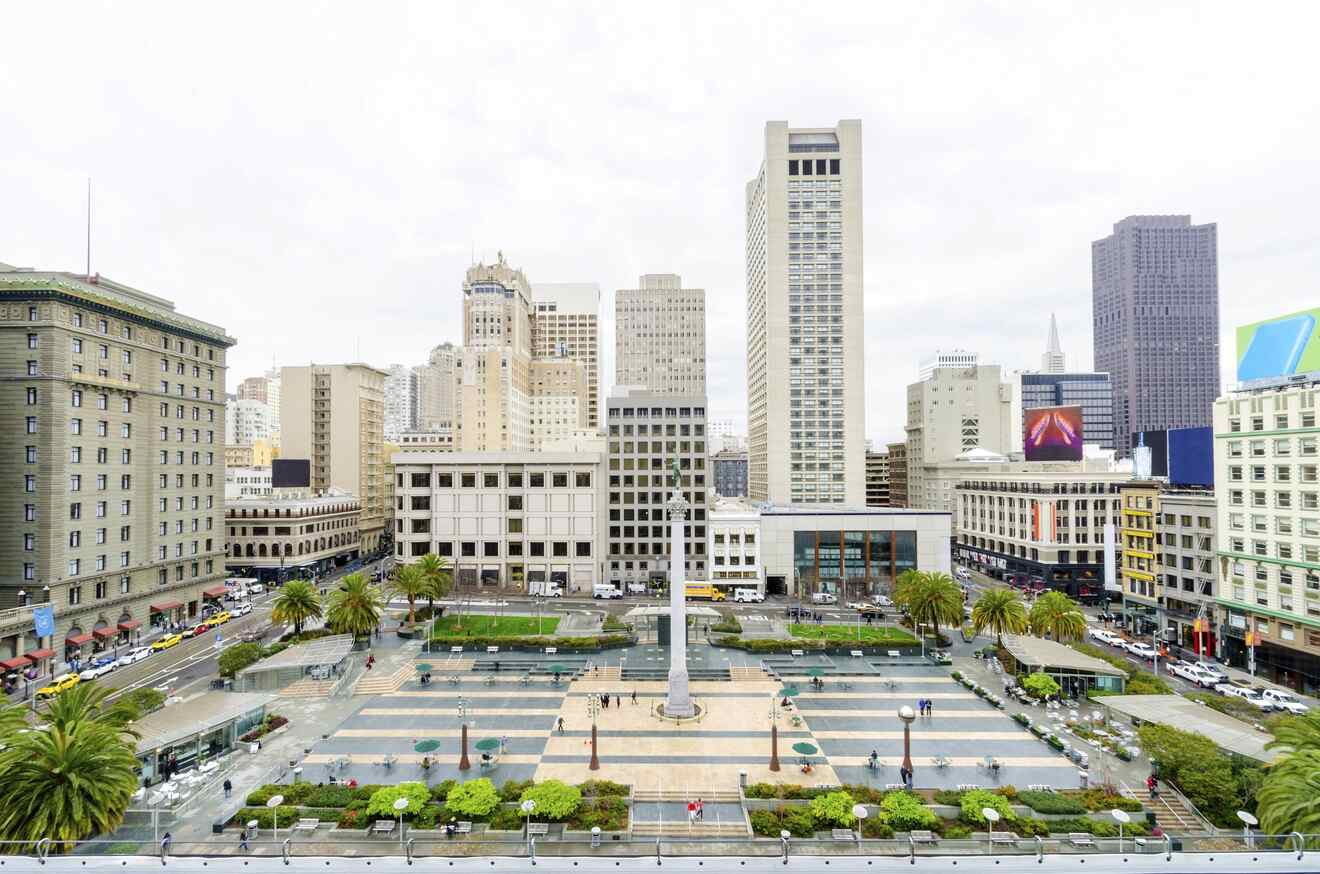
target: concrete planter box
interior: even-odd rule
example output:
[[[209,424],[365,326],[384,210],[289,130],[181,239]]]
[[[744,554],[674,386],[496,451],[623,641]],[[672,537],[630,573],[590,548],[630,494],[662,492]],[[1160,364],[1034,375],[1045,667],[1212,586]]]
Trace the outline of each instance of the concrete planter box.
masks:
[[[744,798],[744,808],[749,811],[758,810],[773,810],[782,807],[805,807],[810,805],[810,799],[774,799]]]
[[[961,812],[960,806],[935,804],[924,805],[939,817],[943,819],[957,819]]]
[[[566,841],[580,841],[589,842],[593,834],[589,831],[584,831],[570,830],[565,828],[562,833],[562,839]],[[629,832],[625,831],[602,831],[600,835],[601,842],[612,841],[622,841],[627,839]]]

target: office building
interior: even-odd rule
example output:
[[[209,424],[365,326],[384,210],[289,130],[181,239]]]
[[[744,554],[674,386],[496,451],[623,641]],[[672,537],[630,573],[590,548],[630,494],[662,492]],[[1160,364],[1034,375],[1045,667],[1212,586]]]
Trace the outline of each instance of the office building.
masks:
[[[889,476],[889,506],[895,508],[906,508],[908,504],[907,469],[907,442],[902,442],[887,444],[889,460],[888,472]]]
[[[709,509],[707,550],[710,563],[709,581],[725,593],[730,601],[735,597],[735,588],[755,589],[763,597],[765,592],[763,567],[760,558],[760,510],[743,500],[721,497]]]
[[[453,436],[450,428],[445,427],[432,431],[415,431],[398,435],[394,443],[397,448],[409,450],[454,451]]]
[[[1113,399],[1109,374],[1102,373],[1071,373],[1061,372],[1031,373],[1018,373],[1021,410],[1058,406],[1081,406],[1083,443],[1094,445],[1102,449],[1111,450],[1116,449],[1113,420]]]
[[[1208,425],[1219,388],[1219,345],[1217,231],[1216,224],[1192,225],[1188,215],[1130,216],[1114,224],[1113,235],[1092,243],[1094,371],[1110,374],[1113,390],[1115,446],[1122,457],[1131,454],[1133,432]]]
[[[1307,382],[1233,393],[1215,401],[1213,422],[1218,544],[1217,556],[1218,654],[1240,669],[1254,665],[1256,675],[1312,694],[1320,688],[1320,436],[1316,432],[1320,382]]]
[[[1103,598],[1105,525],[1119,523],[1122,486],[1131,479],[1129,472],[1115,469],[1107,459],[1076,462],[1035,462],[981,461],[973,458],[964,463],[964,474],[955,486],[955,555],[960,562],[999,579],[1038,584],[1089,601]]]
[[[887,451],[878,452],[868,451],[866,455],[866,473],[867,499],[866,503],[868,507],[890,507],[890,457]]]
[[[43,677],[113,646],[134,641],[150,626],[180,622],[199,613],[207,591],[222,583],[226,350],[236,342],[223,329],[177,312],[173,302],[100,276],[20,269],[0,264],[0,354],[6,378],[0,384],[0,408],[9,414],[0,421],[0,473],[6,486],[6,536],[0,539],[0,606],[10,609],[0,613],[0,660],[19,660],[7,668],[34,667]],[[48,603],[54,606],[55,634],[37,638],[31,606]]]
[[[968,451],[980,449],[1000,456],[1021,450],[1021,421],[1013,416],[1013,394],[1011,385],[1004,382],[998,364],[963,368],[935,367],[925,379],[909,385],[907,391],[907,503],[908,507],[951,510],[953,480],[937,477],[931,467],[951,462]]]
[[[978,367],[978,357],[977,353],[954,349],[946,351],[937,350],[929,356],[920,360],[918,366],[918,381],[925,381],[937,370],[946,368],[961,370]]]
[[[746,497],[747,489],[748,456],[746,451],[730,450],[726,449],[710,456],[714,474],[716,495],[727,498]]]
[[[228,541],[226,566],[236,575],[273,581],[320,576],[361,556],[360,520],[363,516],[360,501],[354,496],[333,490],[323,495],[314,495],[304,490],[278,489],[271,494],[234,497],[225,501],[225,519]]]
[[[462,361],[462,349],[447,341],[434,347],[429,354],[427,363],[413,368],[415,398],[413,416],[413,429],[423,432],[432,432],[452,429],[455,410],[455,394]]]
[[[257,440],[249,445],[225,445],[224,450],[225,467],[264,467],[269,468],[273,459],[278,457],[278,450],[273,447],[269,441]]]
[[[673,274],[648,274],[640,277],[638,289],[618,289],[615,304],[615,386],[634,387],[664,394],[705,396],[706,389],[705,290],[683,288],[680,276]]]
[[[860,121],[846,120],[832,128],[790,129],[785,122],[767,122],[762,163],[745,188],[749,493],[751,500],[788,504],[839,504],[856,507],[865,504],[865,430],[862,199],[862,134]]]
[[[395,440],[399,434],[414,430],[416,426],[417,398],[417,381],[412,369],[400,364],[392,364],[388,370],[384,379],[384,433],[388,439]]]
[[[672,490],[672,465],[677,461],[681,477],[678,489],[688,502],[686,579],[703,580],[707,578],[706,546],[708,474],[704,396],[674,396],[630,388],[607,399],[608,448],[607,457],[608,529],[604,546],[608,563],[606,580],[617,585],[665,580],[668,576],[670,527],[665,507]]]
[[[386,532],[384,433],[384,382],[387,372],[364,364],[285,366],[281,371],[282,439],[281,456],[288,458],[305,458],[311,461],[311,490],[322,494],[333,488],[360,499],[361,553],[369,555],[380,549]]]
[[[239,383],[236,399],[258,401],[265,404],[270,412],[269,425],[272,445],[278,446],[280,425],[279,417],[280,397],[280,382],[278,369],[272,369],[262,376],[246,378]]]
[[[585,427],[599,430],[600,362],[599,314],[600,306],[600,289],[596,283],[537,283],[532,286],[532,298],[534,307],[533,338],[533,355],[538,358],[566,359],[578,362],[585,370],[587,389],[585,408]]]
[[[258,441],[273,442],[273,413],[269,405],[264,402],[252,399],[236,399],[226,402],[225,445],[250,446]]]
[[[588,426],[589,409],[587,405],[590,394],[587,369],[583,363],[567,358],[533,358],[530,365],[531,388],[529,416],[529,441],[531,451],[543,451],[548,444],[578,437],[596,437],[597,430]]]
[[[1045,352],[1042,356],[1041,371],[1045,374],[1061,374],[1066,372],[1066,357],[1062,349],[1055,315],[1051,312],[1049,333]]]
[[[226,501],[242,497],[258,497],[269,496],[272,491],[272,472],[270,467],[227,467],[225,469],[225,486],[224,495]]]
[[[395,523],[395,557],[407,564],[430,552],[448,560],[459,588],[522,592],[539,590],[538,583],[556,583],[567,593],[588,593],[599,578],[601,515],[604,499],[600,453],[444,453],[425,451],[401,451],[394,454]]]

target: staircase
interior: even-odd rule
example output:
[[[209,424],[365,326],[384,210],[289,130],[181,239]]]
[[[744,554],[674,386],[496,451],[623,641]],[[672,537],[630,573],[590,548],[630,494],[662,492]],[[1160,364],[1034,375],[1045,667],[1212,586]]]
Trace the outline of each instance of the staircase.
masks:
[[[599,666],[590,671],[583,674],[581,679],[588,680],[619,681],[623,679],[620,666],[616,665]]]
[[[375,670],[365,672],[354,688],[353,695],[380,695],[393,693],[403,686],[406,681],[417,674],[412,662],[405,662],[396,669],[392,674],[388,674],[383,671]]]
[[[1210,832],[1213,828],[1182,795],[1166,782],[1160,787],[1160,796],[1156,799],[1143,799],[1143,803],[1155,816],[1156,823],[1164,832],[1172,834],[1182,834]]]
[[[684,837],[698,839],[733,838],[745,838],[751,835],[750,829],[746,821],[718,822],[706,821],[689,823],[685,820],[647,821],[638,821],[634,820],[632,824],[632,836],[637,837]]]
[[[658,681],[668,680],[669,667],[635,667],[631,665],[623,669],[621,679],[643,681],[647,680]],[[722,667],[720,668],[689,668],[689,681],[730,681],[730,668]]]
[[[767,674],[761,667],[737,666],[733,666],[729,668],[730,678],[734,681],[755,681],[769,679]]]
[[[286,698],[324,698],[329,696],[335,684],[335,680],[317,680],[306,677],[291,684],[279,692],[280,696]]]
[[[686,803],[698,798],[711,803],[742,803],[738,790],[685,789],[681,791],[669,789],[645,789],[634,787],[633,794],[633,803]]]

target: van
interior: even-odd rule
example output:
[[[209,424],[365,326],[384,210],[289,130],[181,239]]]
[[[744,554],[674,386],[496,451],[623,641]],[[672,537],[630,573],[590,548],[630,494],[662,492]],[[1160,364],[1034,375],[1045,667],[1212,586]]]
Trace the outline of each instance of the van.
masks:
[[[685,583],[685,600],[701,600],[722,601],[726,600],[725,594],[708,583]]]
[[[598,583],[593,584],[592,595],[594,599],[611,599],[622,598],[622,593],[620,589],[609,583]]]
[[[645,583],[639,582],[629,582],[626,586],[627,593],[631,595],[646,595],[648,592],[648,587]]]
[[[837,596],[828,592],[814,592],[811,599],[813,604],[835,604],[838,600]]]
[[[734,592],[734,601],[741,603],[759,603],[764,601],[764,598],[757,589],[743,588],[736,588]]]

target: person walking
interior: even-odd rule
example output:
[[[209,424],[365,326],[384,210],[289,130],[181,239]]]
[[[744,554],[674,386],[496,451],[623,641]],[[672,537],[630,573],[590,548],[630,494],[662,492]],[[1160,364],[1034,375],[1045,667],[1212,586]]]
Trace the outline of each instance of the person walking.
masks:
[[[927,717],[933,717],[933,700],[929,699],[927,701]]]
[[[631,694],[631,698],[632,704],[637,705],[637,692],[635,688]]]
[[[621,706],[621,698],[616,692],[615,699],[615,704],[616,708]]]
[[[695,822],[696,812],[696,806],[694,801],[689,801],[687,805],[687,811],[690,823]]]
[[[230,779],[226,778],[223,784],[224,795],[225,799],[230,799],[232,794],[232,783]]]
[[[906,787],[908,784],[908,772],[906,767],[900,766],[899,772],[900,778],[900,782]]]
[[[696,815],[697,821],[704,821],[704,801],[699,797],[696,802]]]
[[[247,826],[246,825],[240,830],[239,842],[238,846],[240,851],[250,851],[250,838]]]
[[[565,728],[564,718],[561,715],[558,719],[558,730],[561,735],[564,734]]]
[[[601,697],[601,704],[603,709],[608,709],[610,700],[610,695],[606,694]]]
[[[172,836],[171,832],[167,831],[162,838],[160,843],[161,849],[163,854],[168,854],[172,841]]]

